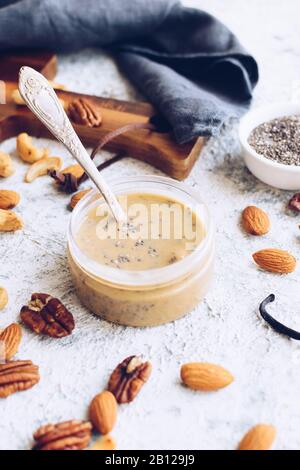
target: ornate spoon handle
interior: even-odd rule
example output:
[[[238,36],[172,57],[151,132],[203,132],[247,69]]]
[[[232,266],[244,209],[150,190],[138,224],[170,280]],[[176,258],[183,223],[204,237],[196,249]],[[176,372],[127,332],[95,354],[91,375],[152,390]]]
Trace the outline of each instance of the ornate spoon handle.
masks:
[[[30,67],[21,67],[19,75],[19,92],[29,108],[57,139],[64,145],[80,164],[102,194],[111,210],[117,222],[124,222],[126,219],[124,212],[114,194],[98,171],[94,163],[91,159],[83,146],[53,89],[42,75]]]

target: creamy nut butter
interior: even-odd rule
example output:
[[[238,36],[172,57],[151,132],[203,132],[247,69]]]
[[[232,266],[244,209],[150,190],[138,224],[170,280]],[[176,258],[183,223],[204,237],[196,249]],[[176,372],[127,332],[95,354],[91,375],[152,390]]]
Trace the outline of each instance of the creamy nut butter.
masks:
[[[205,235],[204,227],[190,208],[175,200],[162,195],[134,193],[124,197],[119,197],[119,201],[128,217],[128,224],[122,229],[117,227],[115,222],[111,215],[96,215],[99,210],[99,206],[89,211],[81,224],[76,239],[78,246],[87,256],[101,264],[119,269],[132,270],[146,270],[164,267],[182,259],[195,249]]]
[[[137,326],[153,326],[177,319],[191,310],[200,302],[207,291],[212,274],[214,251],[214,237],[207,209],[189,187],[164,177],[131,177],[124,181],[117,181],[112,185],[127,216],[127,223],[121,227],[116,224],[107,207],[96,191],[89,193],[76,207],[72,215],[69,236],[69,264],[78,296],[89,310],[107,320],[126,325]]]

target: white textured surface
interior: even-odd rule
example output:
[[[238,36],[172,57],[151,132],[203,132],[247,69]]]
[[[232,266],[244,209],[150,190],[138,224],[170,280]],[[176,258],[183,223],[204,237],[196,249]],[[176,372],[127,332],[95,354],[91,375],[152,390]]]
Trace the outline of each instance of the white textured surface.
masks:
[[[113,432],[120,449],[233,449],[245,431],[257,422],[270,422],[278,427],[277,449],[300,449],[299,386],[300,349],[298,344],[279,336],[265,326],[257,315],[258,304],[270,292],[277,294],[277,303],[269,309],[279,318],[291,326],[300,329],[300,315],[299,270],[285,278],[260,272],[251,261],[251,254],[260,248],[272,246],[289,249],[297,255],[299,251],[299,218],[289,215],[284,207],[291,194],[271,189],[261,184],[247,172],[240,157],[235,132],[227,131],[218,139],[210,142],[186,183],[196,187],[210,207],[217,226],[217,260],[215,282],[205,302],[195,311],[179,322],[152,329],[134,329],[111,325],[89,314],[78,302],[69,275],[65,253],[65,234],[70,215],[66,208],[68,197],[57,192],[46,176],[29,185],[22,182],[26,167],[17,161],[17,172],[11,179],[0,181],[0,187],[17,189],[23,198],[17,210],[25,220],[25,230],[14,234],[0,234],[0,284],[8,287],[10,298],[9,308],[0,313],[0,328],[19,318],[19,310],[33,291],[44,291],[60,297],[72,311],[76,320],[76,329],[73,336],[60,340],[39,337],[25,329],[23,341],[17,358],[31,359],[40,366],[41,382],[32,389],[0,401],[0,449],[25,449],[30,447],[32,433],[40,424],[74,418],[85,418],[90,399],[104,387],[111,370],[127,355],[141,353],[153,362],[153,375],[136,400],[130,405],[121,407],[117,426]],[[191,0],[187,4],[206,8],[227,23],[256,56],[260,64],[261,80],[255,94],[254,107],[261,103],[300,97],[299,2],[292,0],[253,0],[249,2],[238,0]],[[113,62],[99,52],[85,51],[77,55],[60,57],[59,81],[67,84],[70,89],[120,98],[133,98],[137,96],[119,74]],[[215,362],[227,367],[237,378],[231,386],[217,393],[205,394],[191,392],[179,384],[179,364],[192,360]],[[271,233],[262,239],[246,237],[239,228],[240,211],[248,204],[258,204],[270,214],[272,222]],[[115,174],[152,173],[152,167],[128,159],[105,171],[107,179]],[[47,141],[52,154],[63,156],[66,164],[70,159],[59,144]],[[1,144],[1,150],[15,151],[14,139]]]

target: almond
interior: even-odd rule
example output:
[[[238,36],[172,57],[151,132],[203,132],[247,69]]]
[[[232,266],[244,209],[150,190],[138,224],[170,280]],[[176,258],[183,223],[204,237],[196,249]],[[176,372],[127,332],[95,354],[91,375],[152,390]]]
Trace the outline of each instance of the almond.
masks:
[[[258,451],[261,450],[269,450],[271,447],[276,436],[276,429],[274,426],[266,424],[258,424],[249,430],[245,435],[238,446],[238,450],[249,450],[247,451],[254,450]]]
[[[14,172],[14,166],[11,158],[10,155],[0,151],[0,177],[7,177],[11,176]]]
[[[4,287],[0,287],[0,310],[3,310],[6,306],[8,302],[8,294],[5,288]]]
[[[63,175],[64,174],[69,173],[76,177],[76,178],[80,178],[84,173],[84,169],[78,164],[75,164],[71,165],[62,170]]]
[[[90,448],[88,450],[96,451],[103,450],[112,450],[116,449],[116,443],[114,439],[109,435],[103,435],[105,436],[101,436],[101,438],[96,441],[94,445]]]
[[[250,234],[254,235],[259,236],[263,235],[269,232],[270,228],[270,221],[268,215],[261,209],[255,206],[249,206],[245,208],[242,214],[242,225],[245,231]]]
[[[288,252],[283,250],[277,249],[265,249],[257,252],[253,254],[253,260],[263,269],[275,273],[285,274],[293,272],[296,268],[297,262],[295,258]]]
[[[78,203],[87,193],[91,191],[91,189],[85,189],[87,190],[83,190],[76,193],[71,197],[70,204],[70,206],[73,210],[75,207]]]
[[[27,172],[25,176],[25,181],[29,183],[30,183],[36,179],[37,177],[45,175],[51,170],[58,170],[61,168],[62,162],[61,158],[57,157],[44,157],[31,165]]]
[[[14,191],[8,190],[0,190],[0,209],[4,209],[5,210],[14,208],[19,202],[20,201],[20,197],[18,193]]]
[[[5,358],[6,360],[10,360],[17,352],[22,338],[22,331],[20,325],[14,323],[5,328],[0,335],[0,341],[4,341],[5,353]]]
[[[234,379],[230,372],[220,366],[214,364],[206,363],[186,363],[181,368],[181,379],[184,384],[190,388],[194,390],[209,391],[213,391],[228,386]]]
[[[107,391],[103,391],[103,392],[95,396],[91,403],[90,407],[89,412],[90,419],[96,429],[102,434],[107,434],[111,431],[115,424],[117,417],[117,404],[116,400],[114,396],[111,392]]]
[[[23,228],[23,223],[21,218],[15,213],[8,210],[6,210],[0,209],[0,232],[6,232],[15,231]]]

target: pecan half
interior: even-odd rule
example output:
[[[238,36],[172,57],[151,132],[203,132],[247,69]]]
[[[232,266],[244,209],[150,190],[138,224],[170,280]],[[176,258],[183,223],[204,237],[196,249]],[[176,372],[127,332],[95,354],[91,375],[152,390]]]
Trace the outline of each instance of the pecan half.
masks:
[[[97,109],[88,101],[84,99],[80,98],[71,102],[68,108],[68,113],[71,119],[75,124],[84,125],[90,127],[98,127],[101,125],[102,119],[101,115]]]
[[[118,365],[111,375],[108,384],[108,390],[115,395],[116,400],[120,403],[128,403],[134,400],[142,387],[147,381],[151,374],[152,367],[150,362],[143,363],[139,357],[135,356],[130,356]]]
[[[0,398],[4,398],[16,392],[23,391],[33,387],[40,379],[38,370],[38,366],[34,365],[31,361],[25,361],[14,361],[8,362],[4,364],[0,364]]]
[[[33,331],[38,334],[44,334],[52,337],[59,338],[67,336],[71,334],[75,326],[75,324],[73,316],[62,303],[59,299],[52,297],[51,295],[39,293],[32,294],[31,299],[27,306],[23,306],[20,313],[22,321]]]
[[[296,212],[300,212],[300,193],[296,193],[290,200],[288,204],[288,208]]]
[[[17,353],[22,337],[22,330],[19,324],[13,323],[6,327],[0,334],[0,342],[2,341],[4,344],[4,354],[5,360],[9,360]]]
[[[33,435],[35,443],[33,450],[80,450],[87,447],[91,439],[92,424],[86,421],[76,420],[71,420],[55,424],[48,424],[40,427]]]

